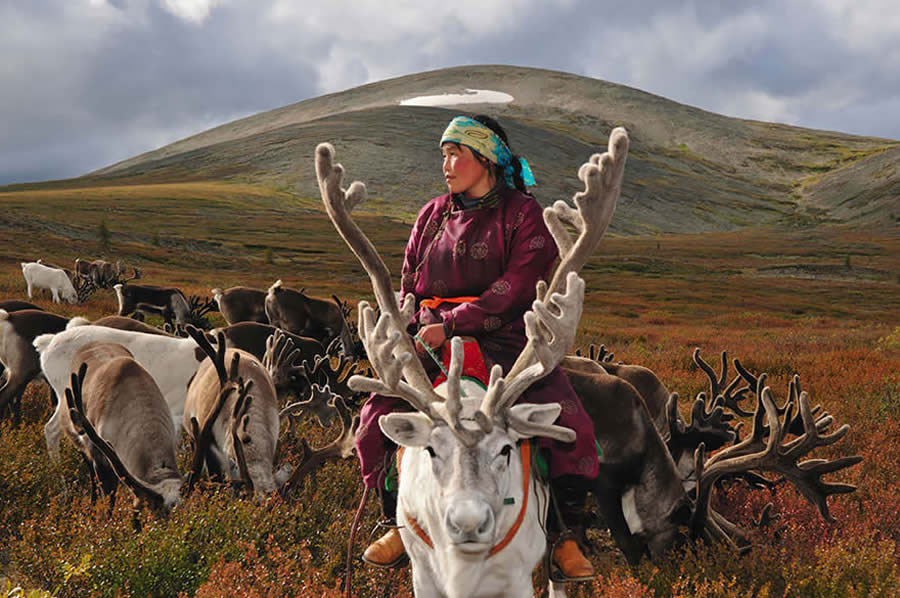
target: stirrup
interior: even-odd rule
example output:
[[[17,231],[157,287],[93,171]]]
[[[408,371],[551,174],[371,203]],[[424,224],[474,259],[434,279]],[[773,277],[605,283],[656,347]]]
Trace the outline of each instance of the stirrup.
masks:
[[[397,522],[395,518],[388,518],[377,521],[370,534],[370,539],[375,534],[376,530],[383,529],[399,529],[402,527]]]

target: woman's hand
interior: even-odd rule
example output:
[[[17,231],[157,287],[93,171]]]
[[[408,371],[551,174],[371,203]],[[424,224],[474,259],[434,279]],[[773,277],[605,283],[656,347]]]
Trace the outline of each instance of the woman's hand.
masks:
[[[418,334],[419,338],[432,349],[437,349],[441,347],[446,340],[443,323],[436,323],[427,325],[419,329]],[[419,354],[424,354],[425,350],[420,342],[416,342],[416,349]]]

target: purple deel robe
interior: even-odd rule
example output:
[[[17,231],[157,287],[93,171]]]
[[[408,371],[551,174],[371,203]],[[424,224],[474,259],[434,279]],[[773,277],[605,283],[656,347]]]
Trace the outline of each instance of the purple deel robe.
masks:
[[[496,206],[461,210],[455,207],[449,194],[434,198],[421,209],[406,248],[401,281],[402,295],[413,292],[417,301],[435,296],[443,298],[473,296],[478,300],[461,304],[443,303],[433,310],[422,306],[416,316],[420,326],[443,321],[449,336],[471,336],[476,338],[486,357],[508,371],[527,342],[523,316],[535,299],[537,280],[549,278],[558,253],[555,243],[543,220],[542,209],[534,198],[507,187]],[[558,366],[552,372],[525,391],[518,401],[541,404],[559,402],[563,408],[557,423],[575,430],[577,439],[572,443],[563,443],[544,438],[539,439],[539,446],[550,449],[550,474],[553,478],[568,474],[594,479],[599,471],[592,423],[565,374]],[[363,406],[356,441],[364,482],[369,488],[382,485],[393,445],[380,430],[377,419],[383,414],[412,409],[401,399],[373,394]],[[437,369],[426,356],[422,361],[431,373]]]

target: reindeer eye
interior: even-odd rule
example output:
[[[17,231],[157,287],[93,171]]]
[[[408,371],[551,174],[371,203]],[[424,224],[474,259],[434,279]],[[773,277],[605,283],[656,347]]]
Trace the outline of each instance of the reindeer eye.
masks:
[[[428,452],[429,456],[433,459],[437,457],[436,453],[432,447],[430,446],[426,446],[425,449]]]
[[[500,454],[502,456],[506,456],[508,459],[510,455],[513,447],[510,445],[506,445],[501,449]]]

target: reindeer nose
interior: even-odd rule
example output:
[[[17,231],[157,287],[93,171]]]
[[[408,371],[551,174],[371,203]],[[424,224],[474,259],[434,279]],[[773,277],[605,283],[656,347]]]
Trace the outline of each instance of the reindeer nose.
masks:
[[[445,518],[445,523],[450,539],[454,543],[466,543],[470,542],[487,543],[492,539],[495,521],[493,512],[488,504],[481,500],[466,499],[454,502],[448,509]]]

